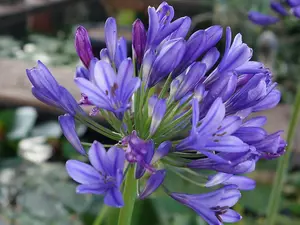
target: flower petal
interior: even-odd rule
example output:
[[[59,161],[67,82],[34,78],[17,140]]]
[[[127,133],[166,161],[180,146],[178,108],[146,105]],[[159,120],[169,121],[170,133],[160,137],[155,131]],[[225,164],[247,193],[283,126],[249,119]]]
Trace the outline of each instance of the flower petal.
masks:
[[[261,127],[265,125],[267,121],[267,118],[264,116],[259,116],[252,118],[248,120],[242,124],[242,127]]]
[[[123,199],[122,194],[118,188],[111,188],[106,194],[104,199],[104,203],[109,206],[113,207],[120,208],[124,206],[124,202]]]
[[[111,105],[108,101],[108,100],[107,96],[103,93],[103,91],[98,88],[91,82],[83,78],[75,78],[74,80],[76,84],[82,93],[83,93],[88,97],[89,101],[100,108],[111,110],[113,109]]]
[[[110,161],[110,162],[112,165],[112,167],[111,167],[113,170],[111,175],[113,176],[117,176],[118,171],[123,171],[124,167],[125,159],[125,154],[124,150],[115,146],[112,146],[107,152],[107,156]]]
[[[222,183],[227,185],[232,184],[236,185],[239,190],[253,190],[255,188],[256,184],[256,182],[254,180],[247,177],[241,176],[232,176],[228,179],[223,181]]]
[[[233,176],[233,174],[222,173],[218,173],[214,175],[209,177],[209,181],[205,184],[206,187],[210,187],[218,185],[223,183]]]
[[[143,190],[140,194],[139,197],[140,199],[144,199],[154,192],[162,183],[165,177],[165,170],[159,170],[150,176],[150,177],[147,181],[147,182],[144,189]]]
[[[258,25],[266,26],[269,25],[277,23],[279,20],[280,19],[273,16],[267,15],[254,11],[250,11],[248,14],[248,16],[249,20]]]
[[[214,133],[220,125],[225,115],[225,107],[223,103],[222,102],[221,98],[217,98],[211,106],[209,110],[206,115],[202,121],[201,125],[197,128],[198,135],[201,136],[209,134]]]
[[[155,133],[159,126],[166,112],[167,107],[166,100],[164,99],[158,99],[154,107],[152,117],[150,128],[150,135],[153,135]]]
[[[172,146],[172,145],[171,141],[164,141],[166,142],[162,142],[156,150],[153,157],[151,161],[151,164],[154,164],[155,163],[168,154]]]
[[[105,25],[105,40],[109,56],[111,61],[114,62],[117,45],[117,28],[116,21],[114,18],[110,17],[106,20]]]
[[[94,141],[88,153],[89,161],[91,162],[92,166],[104,175],[111,171],[111,164],[110,166],[111,161],[108,159],[106,151],[103,145],[100,143],[96,141]]]
[[[244,152],[249,150],[249,146],[240,139],[238,137],[232,136],[225,136],[220,138],[216,137],[211,141],[207,142],[204,148],[204,150],[207,150],[221,152],[232,152],[230,153],[237,152]],[[201,151],[201,149],[198,150]]]
[[[242,216],[235,211],[231,209],[228,209],[226,212],[226,213],[220,215],[221,218],[223,222],[228,223],[234,223],[240,221],[242,218]]]
[[[214,48],[210,49],[204,56],[201,61],[201,63],[202,63],[206,64],[206,70],[205,72],[209,71],[215,64],[219,58],[220,57],[220,53],[215,46]]]
[[[108,187],[106,184],[101,183],[97,183],[95,184],[85,184],[77,186],[76,191],[77,193],[82,194],[94,194],[101,195],[105,193],[107,191]]]
[[[83,163],[77,160],[68,160],[66,163],[66,169],[70,177],[77,182],[83,184],[90,184],[101,183],[102,179],[99,173],[91,166],[85,163]]]
[[[58,117],[59,122],[64,135],[71,144],[80,154],[84,155],[86,154],[85,150],[82,145],[76,132],[75,126],[75,122],[73,117],[67,114]]]

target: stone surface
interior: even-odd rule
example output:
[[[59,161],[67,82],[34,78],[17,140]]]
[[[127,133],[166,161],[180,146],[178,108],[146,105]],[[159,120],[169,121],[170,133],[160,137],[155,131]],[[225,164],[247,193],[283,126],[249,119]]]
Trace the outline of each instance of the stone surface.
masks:
[[[25,69],[35,67],[36,63],[29,61],[25,61],[13,59],[0,59],[0,100],[1,104],[10,105],[28,105],[37,107],[41,109],[53,110],[53,108],[46,105],[35,99],[31,92],[31,84],[28,79],[26,75]],[[80,99],[80,93],[73,81],[73,79],[75,72],[75,68],[67,67],[49,67],[50,71],[60,84],[68,89],[76,99]]]

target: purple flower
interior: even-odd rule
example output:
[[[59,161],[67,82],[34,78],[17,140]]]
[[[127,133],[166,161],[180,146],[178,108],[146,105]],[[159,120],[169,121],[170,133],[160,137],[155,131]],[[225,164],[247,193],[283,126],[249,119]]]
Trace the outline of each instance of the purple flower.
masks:
[[[148,7],[149,22],[149,26],[147,34],[147,38],[146,49],[154,49],[161,43],[165,40],[170,40],[178,38],[184,38],[188,31],[191,23],[191,19],[187,17],[183,17],[171,22],[174,16],[174,10],[172,6],[169,6],[167,2],[162,2],[156,10],[154,7]]]
[[[64,135],[71,144],[80,154],[85,155],[86,153],[80,141],[75,129],[75,122],[73,117],[67,114],[58,117],[59,122]]]
[[[199,56],[205,52],[207,36],[205,32],[206,31],[200,30],[191,35],[191,37],[187,40],[186,44],[186,48],[183,56],[175,71],[172,73],[172,77],[176,77],[177,76],[181,73],[197,59]]]
[[[106,204],[115,207],[122,207],[124,204],[121,192],[123,177],[124,164],[135,168],[134,177],[137,181],[137,197],[144,200],[161,186],[171,197],[194,210],[211,225],[220,225],[224,222],[238,222],[242,217],[231,208],[240,198],[240,190],[252,190],[255,186],[255,181],[242,175],[255,171],[257,160],[277,158],[285,153],[286,142],[281,138],[281,131],[269,134],[263,127],[266,122],[266,116],[252,117],[251,112],[257,112],[275,107],[280,100],[281,95],[272,79],[272,74],[262,63],[251,60],[254,51],[242,39],[242,34],[233,35],[230,28],[226,28],[226,42],[223,57],[216,46],[223,34],[223,28],[218,25],[194,32],[186,39],[191,23],[190,17],[182,17],[174,20],[174,8],[164,1],[156,8],[148,7],[149,23],[147,30],[141,20],[136,20],[132,27],[132,37],[133,59],[127,57],[127,44],[125,38],[118,38],[116,19],[108,18],[105,24],[105,36],[106,48],[100,50],[100,59],[94,58],[87,31],[82,26],[77,29],[75,39],[75,48],[84,65],[76,68],[75,82],[81,91],[81,99],[78,104],[70,93],[60,86],[45,66],[39,62],[37,67],[27,71],[28,77],[33,85],[32,92],[39,100],[64,110],[67,114],[58,118],[65,137],[80,154],[87,156],[91,165],[75,160],[69,160],[66,165],[69,175],[79,183],[76,192],[105,195],[104,200]],[[218,186],[222,188],[208,193],[195,194],[179,193],[170,193],[163,183],[168,171],[173,170],[183,176],[187,173],[199,173],[207,180],[203,183],[193,182],[208,188]],[[107,151],[95,140],[87,154],[77,135],[74,119],[81,121],[94,130],[118,142]],[[249,18],[262,26],[277,22],[277,18],[250,11]],[[79,106],[93,106],[90,116],[101,114],[110,125],[105,127],[88,118]],[[283,16],[288,12],[278,2],[271,2],[271,8]],[[299,11],[294,0],[289,2],[293,7],[292,12],[297,16]],[[166,80],[161,90],[161,84]]]
[[[279,20],[279,18],[273,16],[267,15],[254,11],[250,11],[248,14],[248,16],[249,20],[258,25],[260,25],[265,26],[274,24],[278,22]]]
[[[179,39],[175,39],[168,41],[167,41],[162,45],[161,49],[158,53],[154,60],[153,59],[151,55],[151,61],[150,59],[151,66],[147,65],[148,61],[149,60],[145,59],[145,66],[150,67],[149,74],[145,79],[146,84],[149,88],[154,86],[155,85],[160,81],[169,75],[177,66],[180,62],[182,58],[185,51],[185,43],[184,39],[180,38]]]
[[[265,139],[259,141],[253,144],[258,152],[262,154],[261,155],[260,157],[266,159],[272,159],[280,157],[281,155],[285,153],[285,147],[287,146],[286,142],[282,139],[280,135],[282,132],[283,131],[279,131],[272,134],[266,135]]]
[[[226,33],[226,42],[225,51],[222,60],[219,65],[218,68],[218,72],[222,73],[234,70],[248,63],[252,56],[253,51],[246,44],[242,42],[242,36],[241,34],[237,34],[234,39],[232,43],[231,42],[231,38],[232,34],[231,29],[227,26]]]
[[[288,13],[282,4],[279,2],[272,1],[270,4],[270,7],[275,11],[281,15],[283,16],[287,16],[288,14]]]
[[[132,95],[137,89],[140,85],[140,81],[138,77],[133,77],[133,67],[132,63],[130,59],[127,59],[122,62],[120,66],[117,75],[111,66],[111,65],[106,62],[102,60],[98,61],[95,65],[90,72],[93,76],[90,81],[80,77],[79,78],[75,78],[75,82],[83,94],[87,97],[89,102],[98,107],[104,109],[114,112],[114,113],[123,115],[122,113],[129,108],[130,104],[129,102]],[[123,116],[117,116],[120,118]]]
[[[138,137],[136,132],[134,130],[131,134],[122,139],[122,143],[126,148],[126,152],[125,156],[128,162],[137,164],[135,174],[136,179],[141,179],[147,170],[151,174],[144,188],[139,195],[140,198],[143,199],[145,198],[155,191],[162,183],[164,179],[165,175],[165,170],[157,170],[153,165],[155,163],[166,155],[167,155],[171,147],[171,142],[167,141],[160,144],[156,151],[155,150],[154,142],[152,140],[146,141]]]
[[[60,86],[53,76],[44,64],[40,61],[37,62],[37,67],[33,67],[32,69],[27,69],[26,71],[28,78],[32,84],[32,94],[38,99],[43,102],[47,104],[58,108],[68,113],[73,116],[77,114],[84,114],[83,110],[82,110],[73,97],[70,92],[67,91],[64,87]]]
[[[210,225],[222,225],[224,221],[228,223],[238,222],[242,217],[236,212],[229,208],[235,205],[241,196],[241,193],[237,189],[236,185],[227,185],[222,188],[215,191],[203,194],[194,195],[190,194],[170,193],[170,196],[177,201],[189,207],[195,211],[199,215]]]
[[[296,7],[300,5],[300,0],[286,0],[286,1],[290,7]]]
[[[208,75],[204,82],[210,89],[212,84],[212,83],[219,79],[217,78],[223,79],[227,76],[237,75],[237,78],[245,74],[250,74],[252,75],[258,73],[265,73],[266,70],[260,62],[250,61],[252,57],[252,49],[243,43],[241,34],[237,34],[234,39],[232,43],[232,34],[231,30],[228,26],[226,29],[226,43],[225,47],[224,54],[221,61],[217,67]],[[211,56],[213,61],[208,63],[213,65],[219,56],[219,52],[215,50],[209,54],[214,54]],[[228,89],[234,90],[234,84],[233,87]],[[225,82],[222,83],[225,84]]]
[[[200,121],[199,120],[199,107],[197,99],[193,99],[193,110],[192,129],[190,135],[179,143],[176,147],[177,151],[190,150],[196,150],[201,152],[201,153],[218,161],[224,162],[223,158],[219,158],[217,154],[212,154],[211,151],[224,152],[234,153],[241,152],[245,152],[249,150],[249,146],[241,140],[235,136],[231,135],[233,133],[238,129],[241,123],[240,119],[237,117],[230,117],[224,118],[225,114],[225,107],[220,98],[217,98],[214,102],[207,113],[205,117]],[[198,127],[199,121],[200,125]]]
[[[116,21],[114,18],[110,17],[106,20],[104,30],[105,28],[104,34],[105,32],[105,40],[107,48],[101,50],[100,54],[100,58],[103,60],[108,61],[106,62],[111,63],[118,68],[119,68],[121,62],[127,58],[127,43],[125,38],[124,37],[120,37],[118,41],[117,32],[117,26]]]
[[[83,26],[79,26],[76,31],[75,38],[75,48],[79,57],[87,69],[89,66],[89,64],[92,58],[94,58],[93,51],[92,53],[92,48],[88,33],[86,29]]]
[[[66,163],[66,167],[67,171],[71,178],[80,184],[76,189],[77,193],[84,194],[88,193],[91,194],[105,195],[104,202],[106,204],[113,207],[122,207],[124,204],[121,192],[120,191],[120,187],[123,180],[123,176],[124,160],[125,160],[124,153],[122,149],[116,147],[112,147],[106,152],[105,148],[98,142],[96,140],[91,147],[88,154],[89,160],[91,165],[75,160],[68,160]]]
[[[236,154],[232,153],[219,153],[218,156],[224,160],[226,160],[226,162],[222,162],[209,158],[195,160],[188,164],[188,167],[191,168],[208,170],[212,170],[220,172],[235,174],[243,174],[253,172],[255,169],[256,163],[259,159],[260,157],[258,153],[252,151],[248,151],[248,152]]]

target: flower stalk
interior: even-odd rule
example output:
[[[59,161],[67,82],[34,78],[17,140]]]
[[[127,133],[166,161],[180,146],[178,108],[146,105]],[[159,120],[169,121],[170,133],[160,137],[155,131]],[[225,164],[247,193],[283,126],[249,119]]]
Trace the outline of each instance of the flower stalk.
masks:
[[[127,173],[124,186],[124,190],[123,194],[124,202],[125,203],[124,207],[120,209],[120,211],[118,221],[118,225],[131,225],[132,216],[134,208],[134,206],[136,198],[137,189],[136,180],[134,177],[134,166],[131,165],[128,170]]]
[[[284,157],[280,158],[279,163],[277,167],[276,174],[272,189],[271,194],[269,198],[268,209],[266,219],[266,223],[264,224],[270,225],[274,225],[276,220],[277,215],[279,208],[279,204],[281,199],[281,195],[284,183],[285,183],[286,177],[289,167],[290,156],[291,156],[293,145],[293,141],[296,131],[297,125],[299,121],[300,113],[300,87],[299,85],[294,105],[291,119],[289,125],[287,137],[287,142],[288,144],[286,152],[283,156]]]

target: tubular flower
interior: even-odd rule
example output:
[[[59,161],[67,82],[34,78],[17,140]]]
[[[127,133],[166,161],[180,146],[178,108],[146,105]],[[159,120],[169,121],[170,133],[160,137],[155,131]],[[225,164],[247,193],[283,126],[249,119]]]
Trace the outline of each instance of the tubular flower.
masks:
[[[296,0],[286,0],[280,1],[272,0],[270,3],[270,8],[281,17],[292,15],[296,17],[296,18],[300,18],[300,1]],[[271,25],[276,23],[280,21],[280,18],[279,18],[275,16],[265,14],[255,11],[251,11],[248,13],[248,17],[251,22],[258,25],[265,26]]]
[[[58,117],[61,127],[66,138],[78,152],[89,159],[91,165],[70,159],[66,165],[69,175],[80,184],[77,188],[77,193],[105,194],[104,202],[110,206],[121,207],[125,204],[122,197],[122,185],[128,175],[137,181],[138,188],[137,198],[144,199],[161,187],[175,200],[191,208],[211,225],[236,222],[241,219],[240,215],[231,209],[241,196],[240,190],[252,190],[256,182],[242,175],[254,171],[258,160],[278,158],[285,152],[286,143],[281,137],[282,131],[267,132],[263,127],[268,120],[264,117],[252,117],[252,113],[276,107],[280,99],[280,93],[272,79],[272,74],[263,64],[252,60],[252,49],[242,41],[242,34],[233,37],[230,27],[226,28],[225,37],[226,42],[224,51],[219,51],[216,46],[223,34],[223,28],[217,25],[196,32],[186,37],[192,20],[186,16],[173,21],[174,8],[164,1],[157,9],[148,7],[149,23],[147,27],[139,20],[135,21],[132,28],[133,44],[133,58],[127,57],[126,42],[122,37],[118,39],[116,20],[110,17],[105,24],[106,47],[100,51],[100,59],[93,57],[87,31],[80,26],[76,32],[75,43],[77,53],[85,66],[76,68],[75,82],[83,96],[77,103],[68,91],[58,84],[45,65],[39,62],[37,67],[26,71],[33,86],[32,91],[37,98],[47,104],[57,107],[68,114]],[[107,150],[99,143],[95,141],[88,152],[82,146],[75,130],[75,119],[116,142]],[[172,188],[166,186],[165,177],[168,173],[173,172],[195,184],[208,189],[219,185],[219,190],[199,194],[177,193],[175,184]],[[83,109],[86,105],[94,107],[89,115],[100,115],[111,125],[107,127],[95,122]],[[192,179],[195,174],[205,178],[200,182]],[[135,168],[134,175],[126,171]],[[273,5],[278,10],[283,12],[278,5]]]

